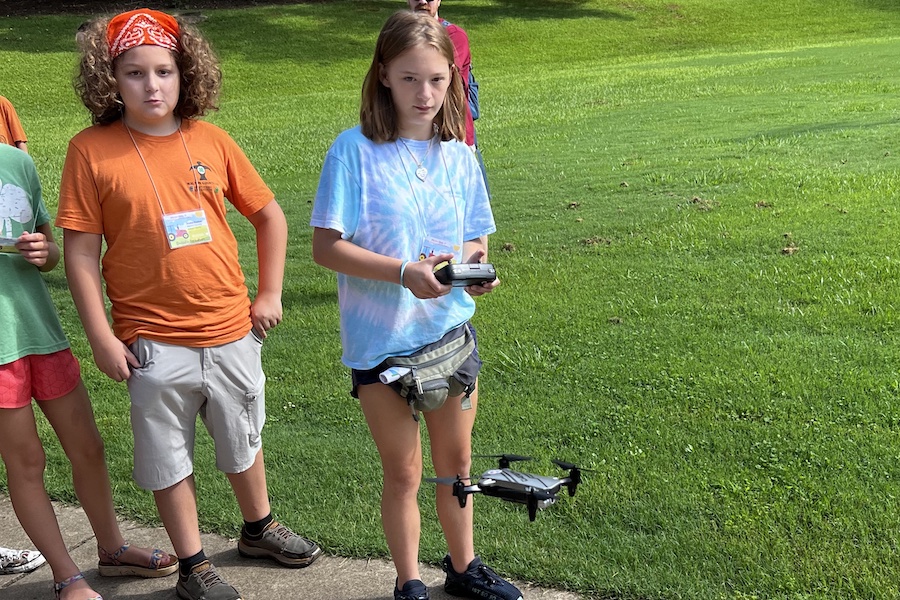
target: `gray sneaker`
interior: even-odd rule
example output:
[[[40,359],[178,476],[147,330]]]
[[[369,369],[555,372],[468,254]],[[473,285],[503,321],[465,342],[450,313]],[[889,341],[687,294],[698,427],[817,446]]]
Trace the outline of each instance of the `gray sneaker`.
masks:
[[[186,578],[180,575],[176,586],[176,595],[183,600],[242,600],[240,594],[220,577],[211,563],[207,560],[200,563],[193,568],[190,575]]]
[[[243,528],[238,545],[239,554],[244,557],[253,558],[269,558],[287,567],[298,568],[306,567],[313,563],[322,553],[320,547],[313,542],[295,533],[285,526],[273,520],[267,527],[259,539],[251,539]]]

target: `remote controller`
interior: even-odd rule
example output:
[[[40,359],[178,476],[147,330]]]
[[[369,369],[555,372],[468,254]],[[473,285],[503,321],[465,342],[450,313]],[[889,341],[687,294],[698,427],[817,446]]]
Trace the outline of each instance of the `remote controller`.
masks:
[[[440,283],[452,285],[454,287],[463,287],[480,284],[496,280],[496,272],[492,264],[486,263],[450,263],[435,272],[435,276]]]

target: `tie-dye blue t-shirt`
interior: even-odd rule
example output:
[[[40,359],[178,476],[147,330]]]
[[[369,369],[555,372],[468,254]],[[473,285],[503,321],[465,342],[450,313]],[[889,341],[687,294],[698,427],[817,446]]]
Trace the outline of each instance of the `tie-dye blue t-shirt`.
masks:
[[[400,139],[395,142],[376,143],[363,136],[357,126],[340,134],[326,155],[310,223],[314,227],[339,231],[344,239],[376,253],[411,261],[418,260],[434,246],[435,240],[455,248],[456,260],[461,261],[462,243],[492,233],[496,230],[486,189],[477,160],[469,147],[459,141],[435,142]],[[349,276],[339,272],[338,281],[343,363],[349,367],[362,370],[374,368],[387,357],[408,354],[440,338],[448,331],[471,318],[475,309],[474,300],[461,288],[454,288],[451,293],[436,299],[419,299],[398,284]],[[420,161],[428,172],[424,182],[415,175]]]

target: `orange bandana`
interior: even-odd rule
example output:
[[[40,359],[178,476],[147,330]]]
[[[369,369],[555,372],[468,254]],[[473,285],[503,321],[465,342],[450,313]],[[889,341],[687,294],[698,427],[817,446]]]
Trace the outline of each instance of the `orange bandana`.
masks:
[[[177,21],[168,14],[148,9],[139,9],[117,15],[111,19],[107,27],[107,40],[109,45],[111,58],[114,59],[127,50],[142,45],[157,45],[175,51],[179,50],[179,41],[180,31]]]

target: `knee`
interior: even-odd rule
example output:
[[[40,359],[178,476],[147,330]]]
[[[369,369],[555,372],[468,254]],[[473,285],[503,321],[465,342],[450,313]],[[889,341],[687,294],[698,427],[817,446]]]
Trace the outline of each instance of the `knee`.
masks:
[[[46,464],[45,452],[38,440],[33,443],[18,444],[14,451],[3,453],[3,460],[10,478],[22,481],[43,481],[43,475]]]
[[[89,437],[75,449],[70,451],[68,456],[73,465],[78,464],[90,466],[94,467],[105,464],[105,451],[104,444],[101,437],[97,434]]]
[[[464,477],[470,475],[471,463],[471,452],[467,450],[454,453],[448,453],[438,458],[433,459],[435,470],[439,477],[453,477],[460,476]]]
[[[386,468],[384,472],[384,484],[385,492],[390,495],[395,497],[406,496],[415,496],[417,495],[422,475],[422,468],[411,465],[403,467],[398,467]]]

